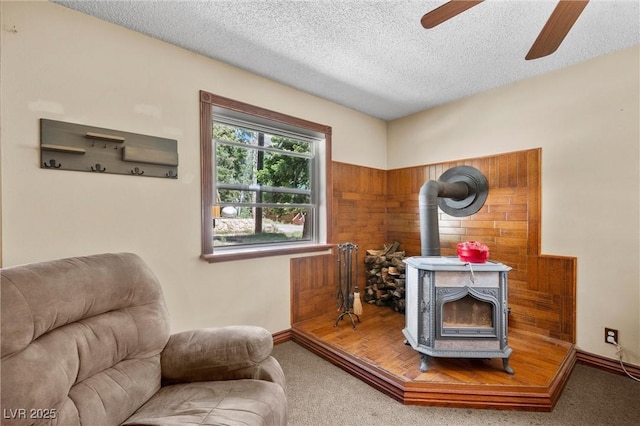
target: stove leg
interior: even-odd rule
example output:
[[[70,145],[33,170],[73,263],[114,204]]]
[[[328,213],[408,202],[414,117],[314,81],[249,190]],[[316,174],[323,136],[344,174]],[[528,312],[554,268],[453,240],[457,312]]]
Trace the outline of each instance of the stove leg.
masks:
[[[421,361],[420,366],[420,370],[421,372],[425,372],[428,371],[429,367],[429,356],[421,353],[420,356]]]
[[[509,358],[503,358],[503,366],[505,370],[507,373],[512,375],[514,374],[514,370],[509,366]]]

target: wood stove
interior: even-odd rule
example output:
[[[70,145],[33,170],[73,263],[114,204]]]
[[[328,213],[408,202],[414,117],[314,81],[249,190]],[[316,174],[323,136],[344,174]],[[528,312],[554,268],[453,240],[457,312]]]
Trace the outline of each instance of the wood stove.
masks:
[[[502,358],[505,371],[510,374],[514,373],[509,364],[509,358],[512,351],[507,342],[507,273],[511,268],[503,264],[489,261],[479,264],[462,262],[456,257],[424,256],[404,259],[406,266],[406,309],[405,313],[406,325],[403,331],[407,343],[421,354],[420,370],[424,372],[428,370],[429,357],[496,358]]]

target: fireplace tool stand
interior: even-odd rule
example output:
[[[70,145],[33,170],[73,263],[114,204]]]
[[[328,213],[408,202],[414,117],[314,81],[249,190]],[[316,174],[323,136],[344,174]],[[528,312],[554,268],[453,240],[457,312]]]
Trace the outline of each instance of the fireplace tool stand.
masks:
[[[338,325],[339,321],[348,316],[351,322],[353,329],[356,329],[354,317],[360,322],[360,316],[352,312],[354,301],[354,296],[352,292],[353,274],[355,268],[355,291],[358,292],[357,279],[358,274],[357,257],[358,246],[350,242],[338,245],[338,256],[337,260],[338,264],[338,310],[342,310],[342,312],[335,321],[334,327]]]

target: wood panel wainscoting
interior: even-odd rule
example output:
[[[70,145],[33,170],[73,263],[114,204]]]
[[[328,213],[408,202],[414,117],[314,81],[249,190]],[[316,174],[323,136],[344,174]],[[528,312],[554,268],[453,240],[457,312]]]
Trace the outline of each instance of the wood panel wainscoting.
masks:
[[[454,166],[471,165],[486,175],[489,185],[488,198],[481,210],[470,217],[451,217],[439,210],[439,216],[442,256],[453,256],[458,242],[469,240],[481,241],[489,246],[491,259],[509,265],[509,343],[513,350],[510,363],[517,373],[511,377],[495,365],[499,360],[434,359],[431,369],[423,374],[419,370],[419,354],[403,342],[404,315],[387,308],[365,304],[362,319],[355,330],[345,324],[334,325],[337,315],[336,254],[291,258],[291,339],[389,395],[405,403],[467,407],[548,411],[552,409],[575,363],[576,258],[540,254],[541,149],[532,149],[494,156],[384,171],[341,163],[333,163],[332,235],[338,239],[334,244],[350,241],[359,245],[361,251],[380,248],[386,243],[397,241],[408,256],[420,255],[418,192],[425,181],[437,179],[445,171]],[[361,268],[360,289],[364,288],[366,268]]]

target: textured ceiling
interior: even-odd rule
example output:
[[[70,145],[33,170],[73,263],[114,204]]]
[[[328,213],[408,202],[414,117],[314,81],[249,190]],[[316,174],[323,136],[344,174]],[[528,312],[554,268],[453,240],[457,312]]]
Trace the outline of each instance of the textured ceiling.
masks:
[[[557,51],[549,56],[527,62],[524,57],[555,7],[557,0],[489,0],[430,30],[424,29],[420,24],[421,17],[446,1],[388,0],[336,0],[230,1],[63,1],[54,2],[238,67],[382,119],[394,119],[457,99],[635,45],[640,44],[640,0],[591,0]]]

